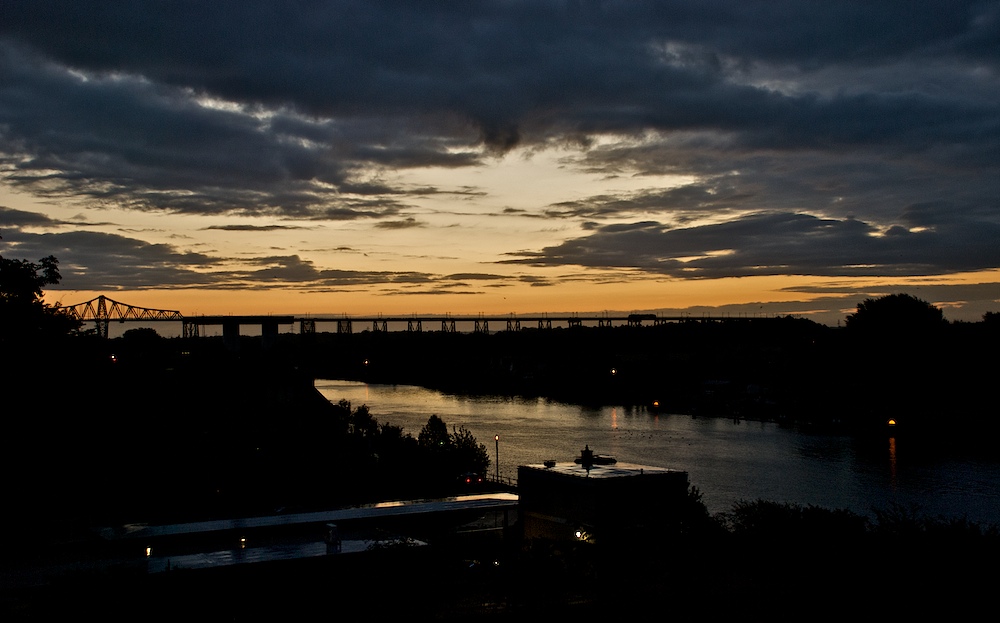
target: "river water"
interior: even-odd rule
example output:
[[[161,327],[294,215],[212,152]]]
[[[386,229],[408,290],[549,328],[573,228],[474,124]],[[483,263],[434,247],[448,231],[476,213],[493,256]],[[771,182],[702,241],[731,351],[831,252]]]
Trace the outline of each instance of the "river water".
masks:
[[[450,428],[466,427],[489,451],[494,476],[498,465],[501,479],[516,479],[517,466],[549,460],[572,461],[586,444],[596,453],[613,455],[621,462],[687,470],[690,483],[700,490],[710,513],[732,510],[733,503],[760,499],[848,510],[870,516],[895,504],[935,517],[964,518],[980,523],[1000,525],[1000,462],[995,457],[967,456],[915,446],[912,440],[887,436],[863,441],[847,435],[809,432],[772,423],[659,413],[640,408],[613,406],[590,408],[542,399],[457,396],[415,386],[367,384],[360,382],[316,379],[315,387],[333,403],[345,398],[355,407],[366,404],[377,421],[398,426],[415,438],[431,415],[439,415]]]

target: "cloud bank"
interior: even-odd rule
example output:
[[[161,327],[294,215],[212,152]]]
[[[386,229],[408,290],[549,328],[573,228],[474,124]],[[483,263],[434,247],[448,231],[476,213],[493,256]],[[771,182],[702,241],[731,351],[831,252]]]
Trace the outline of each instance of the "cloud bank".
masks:
[[[343,1],[140,2],[4,1],[0,26],[0,181],[34,197],[150,213],[229,217],[228,231],[262,229],[239,220],[267,215],[306,228],[311,223],[367,223],[387,236],[430,227],[417,199],[435,196],[483,197],[473,183],[408,185],[387,172],[434,170],[452,172],[457,180],[507,154],[558,151],[567,170],[632,182],[632,188],[508,210],[507,215],[564,223],[572,235],[536,248],[511,248],[497,257],[497,267],[629,269],[682,280],[785,274],[824,277],[932,276],[1000,268],[1000,1],[746,2],[731,0],[435,2]],[[93,287],[183,286],[210,281],[235,287],[276,281],[341,284],[364,279],[438,282],[447,273],[378,271],[348,277],[293,254],[259,257],[260,270],[228,271],[225,259],[128,238],[52,230],[44,254],[65,252]],[[5,228],[3,245],[25,244],[29,234]],[[113,265],[87,253],[90,248],[114,251],[119,261]],[[657,181],[668,175],[687,181],[667,187]],[[13,227],[32,225],[23,213]]]

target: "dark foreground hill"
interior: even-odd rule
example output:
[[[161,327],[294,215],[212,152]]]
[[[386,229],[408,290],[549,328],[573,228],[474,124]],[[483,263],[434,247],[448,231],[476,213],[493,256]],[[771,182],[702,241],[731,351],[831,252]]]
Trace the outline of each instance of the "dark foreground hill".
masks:
[[[33,543],[64,540],[92,526],[147,522],[170,523],[319,509],[384,500],[448,495],[459,487],[459,474],[485,471],[489,463],[485,448],[463,430],[453,431],[439,418],[425,440],[378,421],[362,406],[331,402],[315,389],[312,376],[281,352],[261,352],[259,340],[234,353],[217,340],[163,340],[153,334],[108,341],[83,337],[48,351],[27,351],[4,362],[4,392],[9,396],[3,414],[4,436],[0,464],[6,477],[5,509],[0,521],[7,533],[20,535],[6,549],[31,548]]]

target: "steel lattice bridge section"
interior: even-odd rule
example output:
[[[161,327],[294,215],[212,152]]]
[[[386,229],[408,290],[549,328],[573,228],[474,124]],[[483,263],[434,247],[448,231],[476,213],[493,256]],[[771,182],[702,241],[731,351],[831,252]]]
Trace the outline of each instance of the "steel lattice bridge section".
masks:
[[[108,325],[111,320],[123,321],[185,321],[180,311],[152,309],[121,303],[101,295],[89,301],[60,308],[81,321],[94,321],[99,335],[104,338],[108,338]]]
[[[261,325],[264,342],[271,343],[277,337],[279,324],[291,324],[295,319],[291,316],[207,316],[185,317],[178,311],[146,308],[122,303],[101,295],[92,300],[61,308],[80,321],[95,321],[99,336],[108,338],[108,326],[110,321],[169,321],[182,323],[182,336],[187,337],[199,337],[199,326],[210,325],[222,325],[224,341],[231,347],[236,347],[239,339],[240,326],[248,324]]]

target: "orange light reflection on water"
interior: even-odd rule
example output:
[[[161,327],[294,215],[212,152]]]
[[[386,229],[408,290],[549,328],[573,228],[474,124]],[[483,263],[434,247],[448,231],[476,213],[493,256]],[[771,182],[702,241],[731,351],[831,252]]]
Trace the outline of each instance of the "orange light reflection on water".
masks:
[[[895,489],[896,483],[896,441],[894,436],[889,436],[889,455],[890,477],[890,484],[893,489]]]

